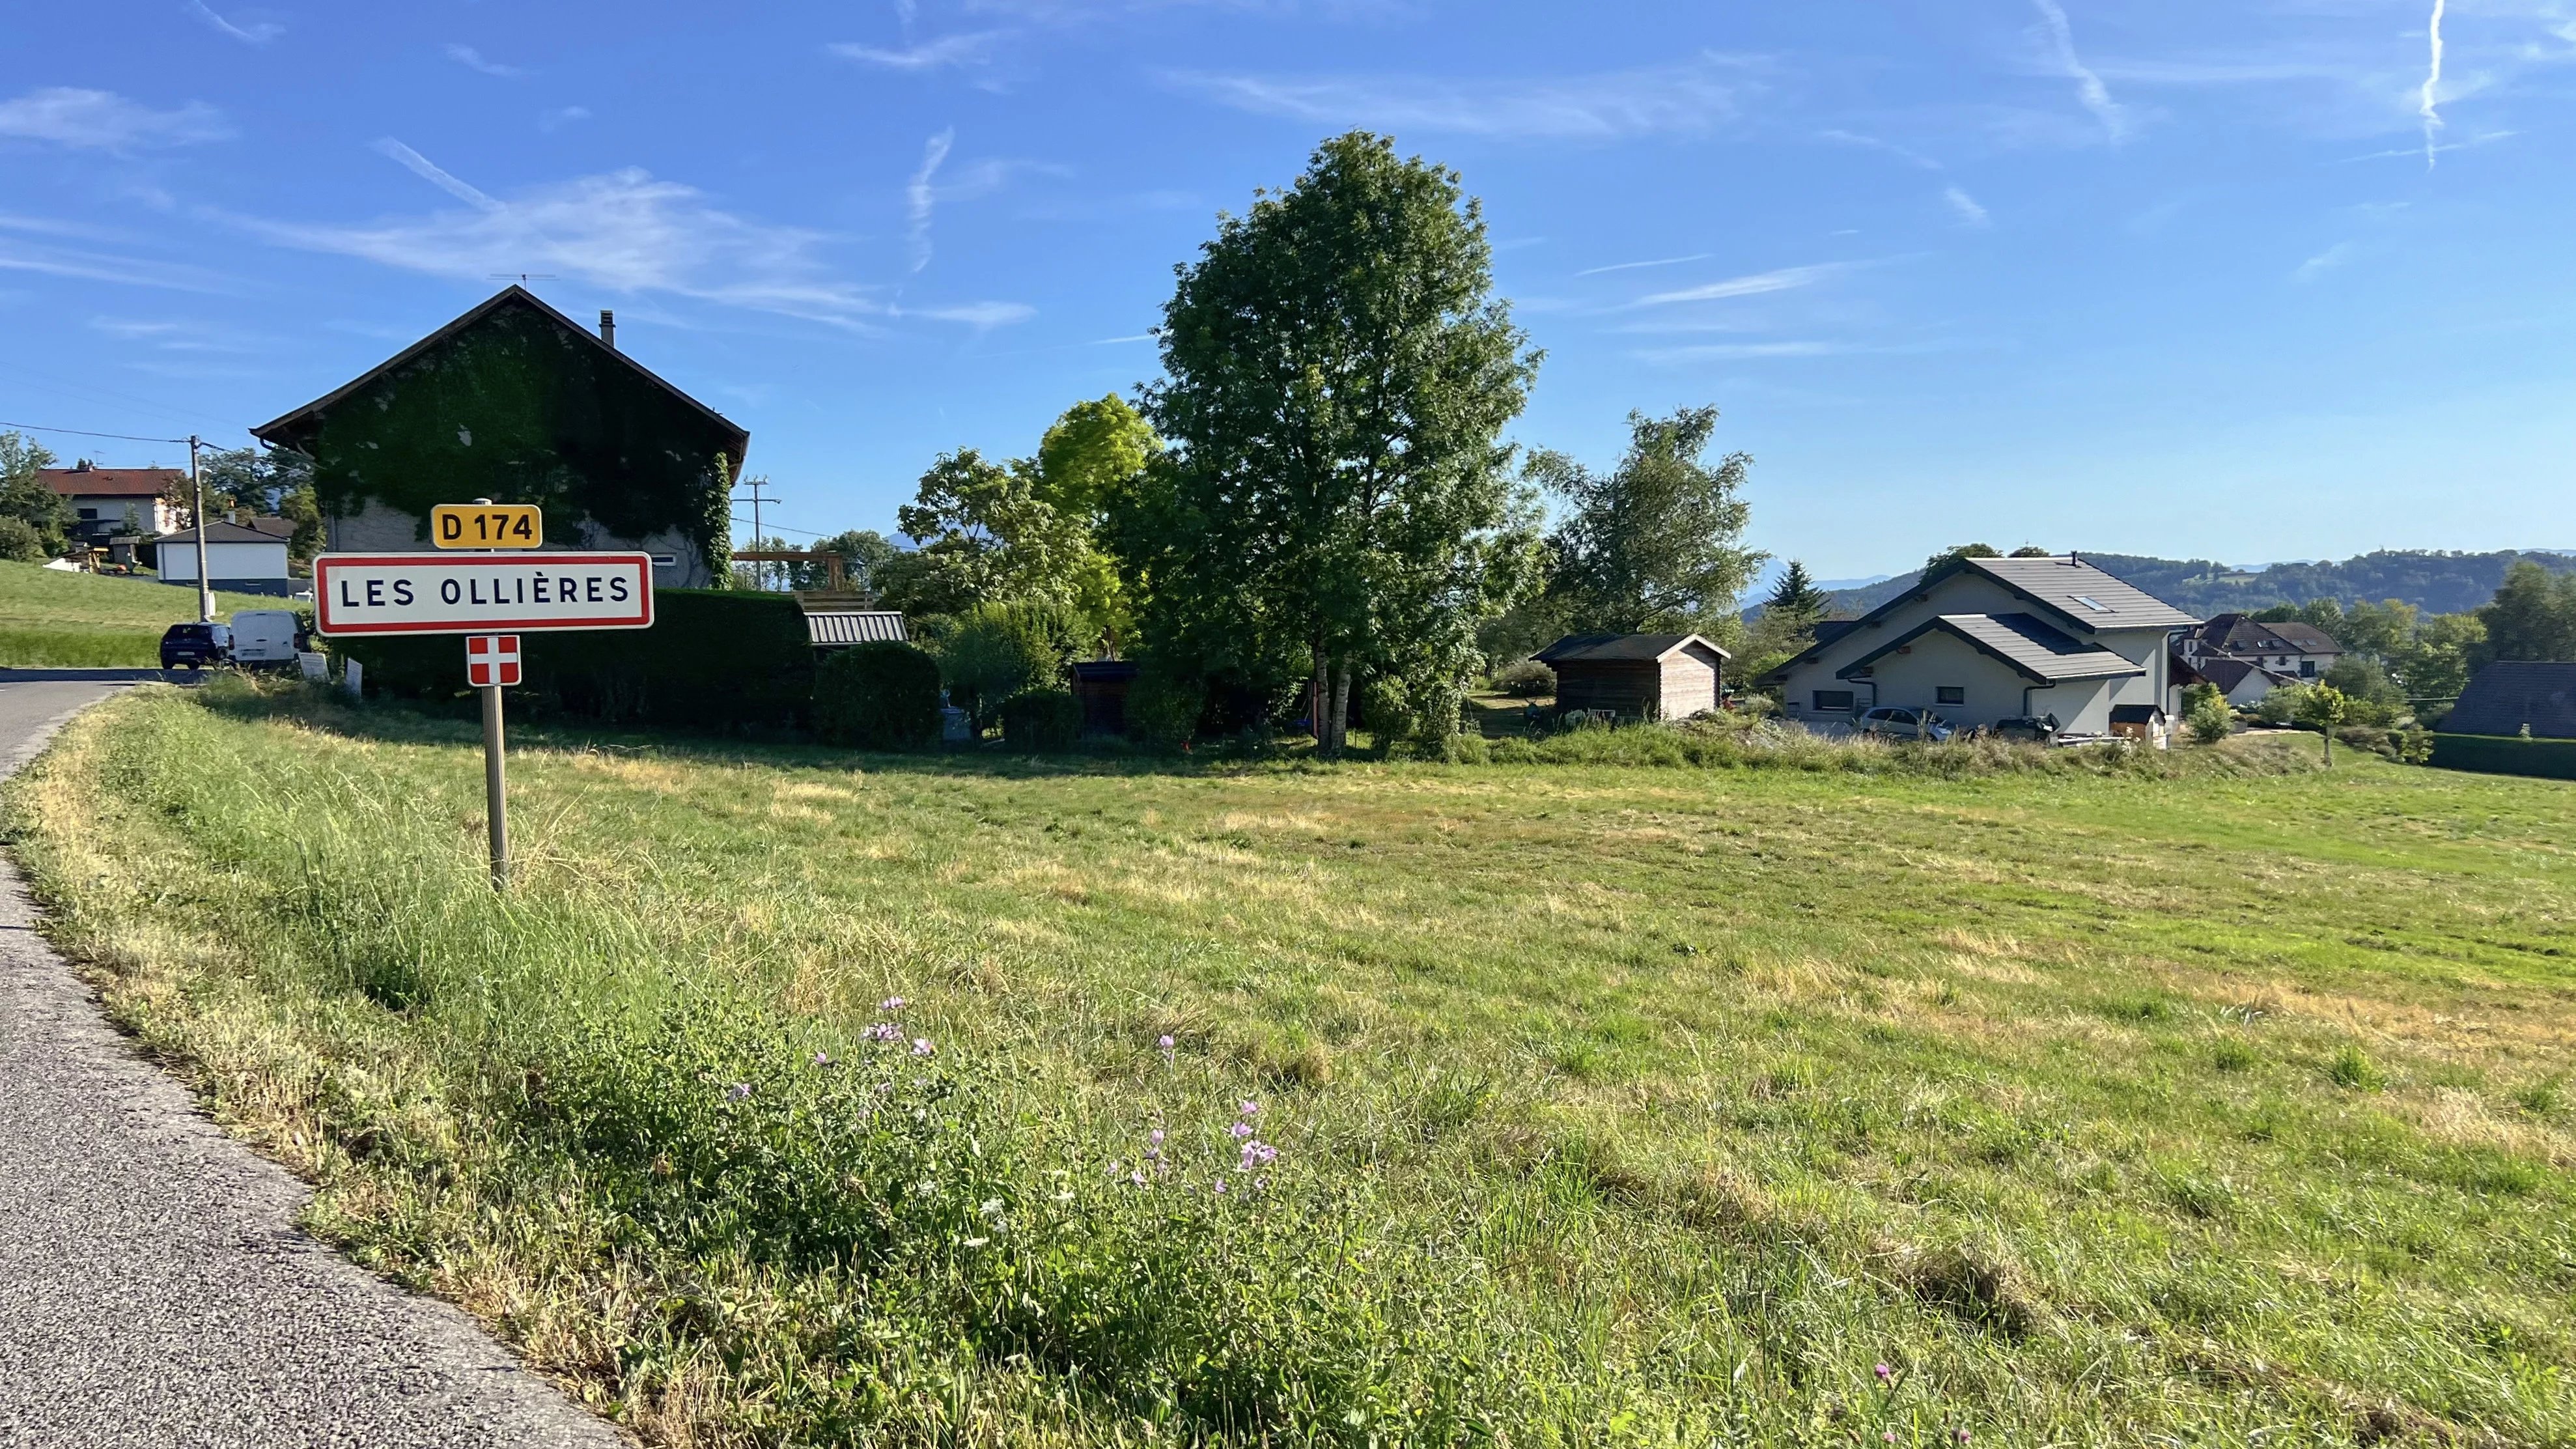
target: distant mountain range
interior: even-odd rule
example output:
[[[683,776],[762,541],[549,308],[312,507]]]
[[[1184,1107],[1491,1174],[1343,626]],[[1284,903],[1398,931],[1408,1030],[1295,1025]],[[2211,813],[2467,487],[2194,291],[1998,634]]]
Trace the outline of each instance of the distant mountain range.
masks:
[[[2204,617],[2231,611],[2243,612],[2331,597],[2346,605],[2396,599],[2430,613],[2457,613],[2489,602],[2511,563],[2527,560],[2560,572],[2576,571],[2576,552],[2540,550],[2467,553],[2405,550],[2375,552],[2339,562],[2278,563],[2256,569],[2204,560],[2183,560],[2078,551],[2088,562],[2176,606]],[[1919,576],[1919,570],[1854,587],[1828,589],[1833,614],[1855,617],[1907,591]]]

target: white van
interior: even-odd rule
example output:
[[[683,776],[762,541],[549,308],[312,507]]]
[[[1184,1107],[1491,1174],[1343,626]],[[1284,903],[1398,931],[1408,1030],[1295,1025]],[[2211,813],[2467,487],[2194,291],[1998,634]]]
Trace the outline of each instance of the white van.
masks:
[[[231,620],[231,659],[236,665],[249,668],[294,666],[297,658],[299,637],[303,632],[300,614],[291,610],[241,610],[234,613]]]

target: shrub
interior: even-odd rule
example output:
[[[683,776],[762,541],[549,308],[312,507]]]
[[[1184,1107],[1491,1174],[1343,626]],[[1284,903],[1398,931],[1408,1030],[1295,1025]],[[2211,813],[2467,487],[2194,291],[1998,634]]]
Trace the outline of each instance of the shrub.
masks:
[[[2274,689],[2254,707],[2256,716],[2265,725],[2276,728],[2286,727],[2299,720],[2306,706],[2310,687],[2302,685],[2284,685]]]
[[[1070,750],[1079,738],[1082,720],[1080,705],[1069,692],[1057,689],[1033,689],[1020,692],[1003,701],[998,710],[1004,739],[1012,748],[1042,753]]]
[[[1074,649],[1074,629],[1068,611],[1050,604],[980,604],[962,616],[938,658],[942,679],[950,688],[952,702],[973,712],[979,729],[992,723],[1002,702],[1022,692],[1055,686]]]
[[[2214,744],[2227,738],[2234,729],[2234,713],[2221,693],[2209,686],[2193,686],[2194,690],[2207,690],[2205,694],[2191,703],[2186,715],[2186,725],[2191,737],[2199,743]]]
[[[1415,706],[1403,680],[1391,676],[1379,675],[1368,678],[1360,686],[1360,723],[1381,745],[1413,736],[1419,721]]]
[[[1124,716],[1129,737],[1140,743],[1159,748],[1176,748],[1186,745],[1194,735],[1206,700],[1204,687],[1197,681],[1177,678],[1148,659],[1128,692]]]
[[[1525,659],[1505,666],[1492,676],[1492,685],[1497,692],[1516,698],[1533,698],[1551,696],[1556,690],[1555,674],[1549,667],[1533,659]]]
[[[832,656],[818,671],[813,709],[817,734],[827,743],[866,749],[922,748],[937,739],[940,719],[939,667],[928,654],[908,644],[880,641],[860,644]]]
[[[41,563],[47,560],[48,554],[43,536],[25,520],[13,517],[0,517],[0,560]]]

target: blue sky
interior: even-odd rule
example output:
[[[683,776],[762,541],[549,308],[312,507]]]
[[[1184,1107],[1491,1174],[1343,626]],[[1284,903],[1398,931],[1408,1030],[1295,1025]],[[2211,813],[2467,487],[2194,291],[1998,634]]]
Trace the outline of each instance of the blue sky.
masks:
[[[342,382],[520,272],[577,318],[614,306],[626,350],[748,427],[782,522],[810,531],[882,527],[940,449],[1025,453],[1061,407],[1150,377],[1158,306],[1218,212],[1290,179],[1320,136],[1365,125],[1462,171],[1492,225],[1500,284],[1547,359],[1516,438],[1608,464],[1631,410],[1720,405],[1722,445],[1755,454],[1753,543],[1833,577],[1893,571],[1964,540],[2266,561],[2394,547],[2576,547],[2575,0],[2442,0],[2413,0],[1808,0],[1791,5],[1400,0],[891,0],[880,4],[315,6],[104,0],[7,7],[0,33],[0,369],[0,421],[225,440]],[[50,437],[56,451],[130,464],[178,457],[168,445]]]

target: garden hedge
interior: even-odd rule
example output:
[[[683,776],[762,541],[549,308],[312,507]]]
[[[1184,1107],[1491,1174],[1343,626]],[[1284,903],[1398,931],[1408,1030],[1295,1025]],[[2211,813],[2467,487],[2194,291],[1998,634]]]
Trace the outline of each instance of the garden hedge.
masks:
[[[655,590],[655,624],[645,630],[522,633],[523,686],[508,693],[513,708],[535,717],[570,716],[611,723],[719,730],[801,728],[809,722],[815,681],[814,653],[800,607],[791,596],[756,591]],[[458,636],[337,640],[333,647],[363,664],[369,693],[426,702],[466,696],[464,644]]]
[[[2576,740],[2435,733],[2430,763],[2434,766],[2476,772],[2576,780]]]

